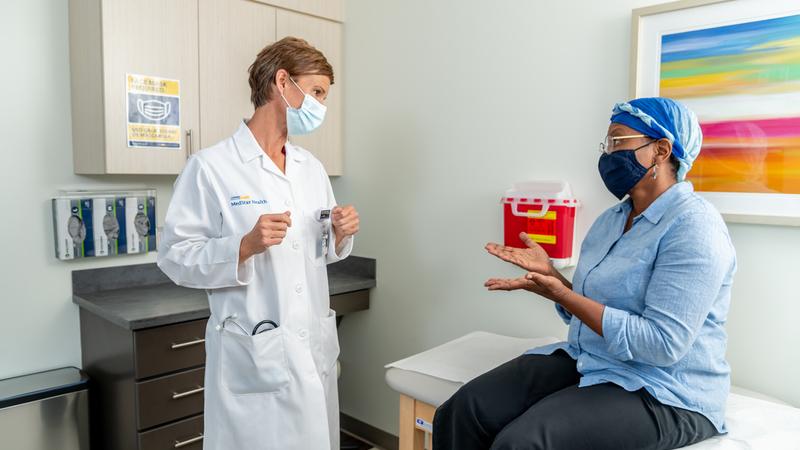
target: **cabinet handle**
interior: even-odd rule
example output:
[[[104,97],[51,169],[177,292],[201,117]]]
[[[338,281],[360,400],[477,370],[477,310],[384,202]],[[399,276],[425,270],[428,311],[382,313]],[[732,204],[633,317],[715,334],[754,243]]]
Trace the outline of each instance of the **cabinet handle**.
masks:
[[[203,435],[202,433],[197,436],[183,441],[175,441],[174,448],[180,448],[191,444],[199,441],[203,440]]]
[[[174,350],[187,347],[195,345],[202,344],[205,342],[205,338],[199,338],[201,339],[197,339],[190,341],[178,343],[172,343],[170,348]]]
[[[187,151],[188,153],[187,157],[192,156],[194,152],[193,145],[193,136],[192,129],[187,129],[185,133],[186,137],[187,147]]]
[[[187,391],[181,392],[173,392],[172,399],[175,400],[179,399],[204,392],[204,387],[202,386],[198,386],[195,388]]]

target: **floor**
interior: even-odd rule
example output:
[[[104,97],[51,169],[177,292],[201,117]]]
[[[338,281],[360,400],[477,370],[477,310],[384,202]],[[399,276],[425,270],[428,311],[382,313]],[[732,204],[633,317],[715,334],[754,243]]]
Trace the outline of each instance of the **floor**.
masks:
[[[381,450],[376,448],[375,448],[370,445],[344,433],[341,433],[341,437],[340,448],[342,450]]]

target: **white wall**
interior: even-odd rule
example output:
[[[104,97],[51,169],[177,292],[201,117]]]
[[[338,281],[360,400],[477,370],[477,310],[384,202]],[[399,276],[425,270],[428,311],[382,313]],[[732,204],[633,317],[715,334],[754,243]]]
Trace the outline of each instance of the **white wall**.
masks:
[[[539,1],[350,1],[347,5],[346,43],[346,175],[333,183],[341,201],[358,204],[364,220],[355,253],[378,258],[379,287],[374,290],[371,310],[346,317],[340,330],[343,350],[342,408],[347,413],[388,431],[396,431],[397,396],[383,383],[384,364],[477,329],[521,336],[565,335],[548,302],[523,294],[489,294],[482,289],[483,280],[492,275],[514,275],[516,271],[483,254],[483,243],[500,237],[499,196],[513,181],[540,178],[567,178],[585,204],[578,225],[581,237],[594,217],[614,202],[596,175],[596,144],[604,133],[610,104],[626,96],[629,10],[648,1]],[[130,264],[154,261],[154,255],[123,257],[99,261],[59,262],[53,256],[49,198],[62,188],[104,186],[153,186],[159,190],[159,220],[163,220],[174,177],[85,177],[72,174],[68,66],[67,0],[28,0],[0,3],[0,53],[4,62],[0,75],[0,168],[0,202],[6,206],[0,221],[0,236],[5,236],[0,274],[3,320],[0,329],[0,378],[60,366],[81,364],[77,309],[71,302],[70,270],[113,264]],[[792,380],[800,379],[799,297],[795,285],[800,229],[731,225],[741,264],[728,328],[735,383],[800,403],[800,390]]]
[[[5,236],[0,274],[2,321],[0,328],[0,378],[69,365],[81,367],[78,312],[71,299],[71,271],[104,265],[134,264],[155,261],[155,255],[131,256],[92,261],[60,262],[54,256],[50,199],[60,189],[112,186],[151,186],[158,190],[158,221],[162,220],[171,195],[174,177],[160,176],[133,177],[77,176],[73,174],[72,161],[67,0],[18,0],[0,2],[0,53],[3,63],[0,73],[0,168],[0,204],[4,205],[0,227],[0,235]]]
[[[354,202],[364,218],[355,253],[378,258],[378,282],[369,311],[345,317],[340,330],[343,352],[342,411],[383,429],[396,433],[397,395],[385,385],[383,365],[477,329],[518,336],[566,335],[549,302],[525,293],[487,293],[481,285],[490,276],[519,273],[484,253],[483,244],[501,238],[500,196],[515,180],[566,178],[585,205],[580,212],[578,235],[582,237],[595,217],[616,201],[603,187],[597,172],[597,144],[605,133],[612,104],[627,97],[630,10],[656,1],[574,1],[396,0],[392,1],[348,0],[345,34],[346,136],[345,176],[333,183],[341,202]],[[735,384],[779,396],[800,406],[800,335],[797,324],[800,306],[796,285],[800,228],[730,225],[740,261],[728,328],[730,335],[729,355]]]

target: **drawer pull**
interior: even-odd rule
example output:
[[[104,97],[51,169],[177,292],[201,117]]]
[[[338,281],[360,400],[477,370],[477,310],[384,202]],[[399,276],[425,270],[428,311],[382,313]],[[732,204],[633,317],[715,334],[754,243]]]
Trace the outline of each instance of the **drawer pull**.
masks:
[[[171,345],[171,349],[174,349],[173,350],[201,344],[205,343],[205,339],[195,339],[195,340],[184,342],[178,343],[174,343]]]
[[[186,440],[184,441],[175,441],[174,448],[180,448],[191,444],[199,441],[203,440],[203,435],[202,433],[197,436]]]
[[[194,389],[188,390],[189,391],[179,392],[173,392],[172,399],[175,400],[179,399],[204,392],[204,387],[202,386],[198,386]]]

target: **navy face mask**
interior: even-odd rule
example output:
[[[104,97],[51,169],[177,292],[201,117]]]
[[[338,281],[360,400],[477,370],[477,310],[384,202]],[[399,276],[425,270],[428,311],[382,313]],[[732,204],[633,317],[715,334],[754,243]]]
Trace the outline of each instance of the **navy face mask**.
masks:
[[[653,166],[646,168],[641,165],[636,158],[635,153],[638,150],[651,144],[656,141],[652,141],[635,149],[629,150],[620,150],[607,154],[602,154],[599,160],[598,167],[602,179],[608,190],[620,200],[640,181]]]

